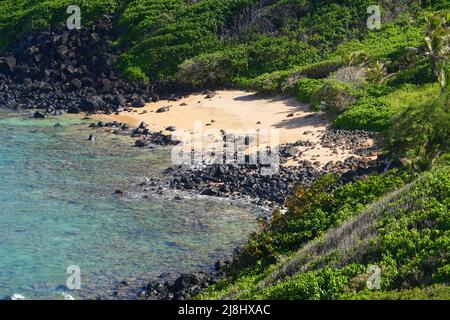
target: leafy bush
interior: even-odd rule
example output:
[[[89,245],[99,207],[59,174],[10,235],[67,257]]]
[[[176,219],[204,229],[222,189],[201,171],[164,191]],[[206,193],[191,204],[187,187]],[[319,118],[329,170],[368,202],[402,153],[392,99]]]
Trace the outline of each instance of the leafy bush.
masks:
[[[338,58],[328,59],[298,67],[294,68],[291,75],[295,75],[302,76],[310,78],[318,79],[325,78],[335,71],[344,64],[342,60],[339,56]]]
[[[295,95],[298,100],[303,102],[310,103],[311,101],[312,96],[321,88],[322,88],[324,83],[323,80],[314,79],[306,78],[301,78],[294,84],[292,89],[291,90]]]
[[[424,106],[411,106],[397,118],[393,127],[386,135],[385,144],[392,156],[409,159],[414,167],[421,169],[427,169],[431,167],[436,159],[443,153],[449,152],[450,148],[450,111],[449,113],[450,103],[449,99],[450,91],[450,80],[437,99],[431,104]]]
[[[427,62],[423,62],[414,66],[409,67],[399,71],[392,80],[391,83],[393,86],[397,86],[401,85],[405,83],[420,84],[424,84],[429,83],[434,81],[434,75],[431,66]]]
[[[348,281],[359,273],[363,273],[365,270],[365,266],[357,265],[349,265],[342,269],[333,269],[328,267],[321,269],[298,274],[287,281],[277,285],[268,288],[256,295],[257,298],[276,300],[284,299],[285,300],[327,300],[339,298]]]
[[[447,285],[440,285],[434,285],[427,287],[419,287],[411,289],[399,290],[376,291],[368,290],[364,292],[353,293],[345,294],[341,296],[342,299],[353,300],[450,300],[450,287]]]
[[[333,127],[346,130],[362,130],[379,132],[388,129],[391,125],[393,120],[398,114],[395,109],[389,107],[375,98],[364,98],[351,105],[347,111],[337,117],[333,122]]]
[[[129,67],[123,71],[125,77],[126,77],[131,80],[136,81],[140,81],[146,83],[150,82],[149,81],[149,79],[143,71],[138,67]]]
[[[249,87],[254,90],[267,93],[277,93],[283,91],[282,87],[285,80],[288,76],[289,72],[285,71],[279,71],[271,73],[265,73],[249,81]]]
[[[440,89],[438,83],[428,84],[418,86],[410,84],[404,84],[388,94],[380,98],[379,100],[390,108],[398,112],[404,111],[409,107],[423,107],[432,104],[434,100],[438,97],[440,93]]]
[[[323,109],[333,114],[338,115],[345,111],[357,98],[357,92],[353,85],[341,82],[334,80],[327,80],[321,88],[313,93],[310,100],[314,107]]]
[[[332,72],[338,69],[342,64],[340,57],[339,59],[327,60],[304,65],[299,67],[295,67],[291,69],[262,74],[252,79],[247,81],[245,87],[260,91],[272,93],[283,92],[287,92],[297,96],[297,81],[298,81],[304,78],[311,78],[311,83],[315,82],[312,80],[325,78]]]
[[[187,60],[181,64],[176,77],[180,82],[197,86],[212,86],[230,84],[232,81],[232,77],[239,71],[245,70],[248,66],[248,61],[245,53],[241,50],[229,50],[201,55],[192,59]]]

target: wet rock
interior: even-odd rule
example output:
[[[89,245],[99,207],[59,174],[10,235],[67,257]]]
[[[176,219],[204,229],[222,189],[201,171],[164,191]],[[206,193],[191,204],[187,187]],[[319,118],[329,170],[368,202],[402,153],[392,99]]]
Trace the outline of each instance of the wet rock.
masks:
[[[15,294],[6,296],[2,299],[4,300],[26,300],[26,297],[23,295],[15,293]]]
[[[141,148],[146,146],[147,144],[145,140],[139,139],[135,141],[135,146]]]
[[[46,115],[44,113],[37,111],[36,111],[33,116],[36,119],[42,119],[46,118]]]
[[[94,97],[87,97],[82,99],[80,107],[81,110],[87,112],[95,112],[99,109],[100,105],[100,98],[96,96],[92,96]]]

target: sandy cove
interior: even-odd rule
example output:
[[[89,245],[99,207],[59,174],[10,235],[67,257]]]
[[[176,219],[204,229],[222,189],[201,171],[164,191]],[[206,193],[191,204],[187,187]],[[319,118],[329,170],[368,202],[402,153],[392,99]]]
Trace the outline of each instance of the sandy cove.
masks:
[[[377,153],[372,139],[368,139],[366,145],[356,155],[356,151],[343,147],[324,147],[320,142],[328,127],[329,121],[323,112],[311,112],[308,105],[300,103],[295,99],[278,96],[270,97],[255,93],[236,90],[221,90],[209,97],[205,94],[197,93],[174,101],[164,100],[147,104],[142,108],[131,108],[117,115],[96,115],[97,119],[103,121],[118,121],[137,127],[141,122],[145,122],[150,130],[170,134],[165,128],[173,126],[178,130],[193,132],[196,123],[201,123],[203,133],[210,129],[224,130],[227,132],[235,130],[278,130],[280,144],[291,144],[300,140],[312,142],[314,146],[297,147],[301,154],[297,160],[307,160],[318,165],[323,166],[331,161],[344,161],[351,156],[359,158],[363,153],[367,158],[375,159]],[[168,111],[159,113],[155,111],[163,107],[168,107]],[[289,161],[286,165],[295,165],[294,161]]]

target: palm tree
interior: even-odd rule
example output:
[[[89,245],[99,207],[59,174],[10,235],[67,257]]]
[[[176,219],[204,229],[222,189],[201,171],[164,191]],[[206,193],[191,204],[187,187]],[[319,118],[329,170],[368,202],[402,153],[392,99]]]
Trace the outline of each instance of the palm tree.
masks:
[[[354,66],[359,67],[363,67],[367,64],[368,60],[368,56],[366,52],[362,50],[358,51],[355,51],[350,53],[346,58],[346,62],[349,68],[350,67]]]
[[[371,67],[367,67],[366,70],[366,74],[368,79],[373,82],[377,84],[383,84],[390,78],[396,74],[394,73],[388,74],[387,69],[387,65],[391,62],[389,61],[385,63],[382,62],[377,60]]]
[[[447,81],[443,65],[449,59],[450,51],[450,30],[447,25],[447,18],[443,15],[435,15],[433,16],[426,17],[427,25],[426,37],[424,39],[425,43],[422,48],[411,47],[410,49],[417,54],[425,56],[429,59],[432,69],[442,88],[444,88]]]

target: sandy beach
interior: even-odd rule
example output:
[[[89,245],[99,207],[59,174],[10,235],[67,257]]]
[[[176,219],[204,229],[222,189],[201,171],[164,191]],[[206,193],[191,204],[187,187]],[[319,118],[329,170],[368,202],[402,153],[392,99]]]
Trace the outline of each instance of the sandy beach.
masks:
[[[311,112],[307,104],[299,103],[296,99],[277,96],[269,97],[254,93],[236,90],[222,90],[217,92],[211,97],[200,93],[191,95],[175,101],[161,100],[157,102],[149,103],[143,108],[130,109],[117,115],[97,115],[96,119],[104,121],[118,121],[137,127],[141,122],[145,122],[150,130],[170,134],[166,129],[174,126],[177,132],[181,131],[193,133],[200,127],[206,132],[212,129],[223,130],[227,132],[239,130],[243,131],[256,130],[278,131],[280,144],[294,143],[300,140],[313,142],[314,146],[308,147],[297,147],[301,153],[301,160],[306,160],[324,165],[330,161],[343,161],[351,156],[360,157],[352,150],[345,148],[330,148],[322,146],[319,142],[326,131],[329,121],[323,112]],[[373,151],[373,140],[367,140],[367,154],[371,159],[376,157]],[[156,112],[163,107],[168,107],[168,112]],[[288,162],[287,165],[294,165],[294,162]]]

